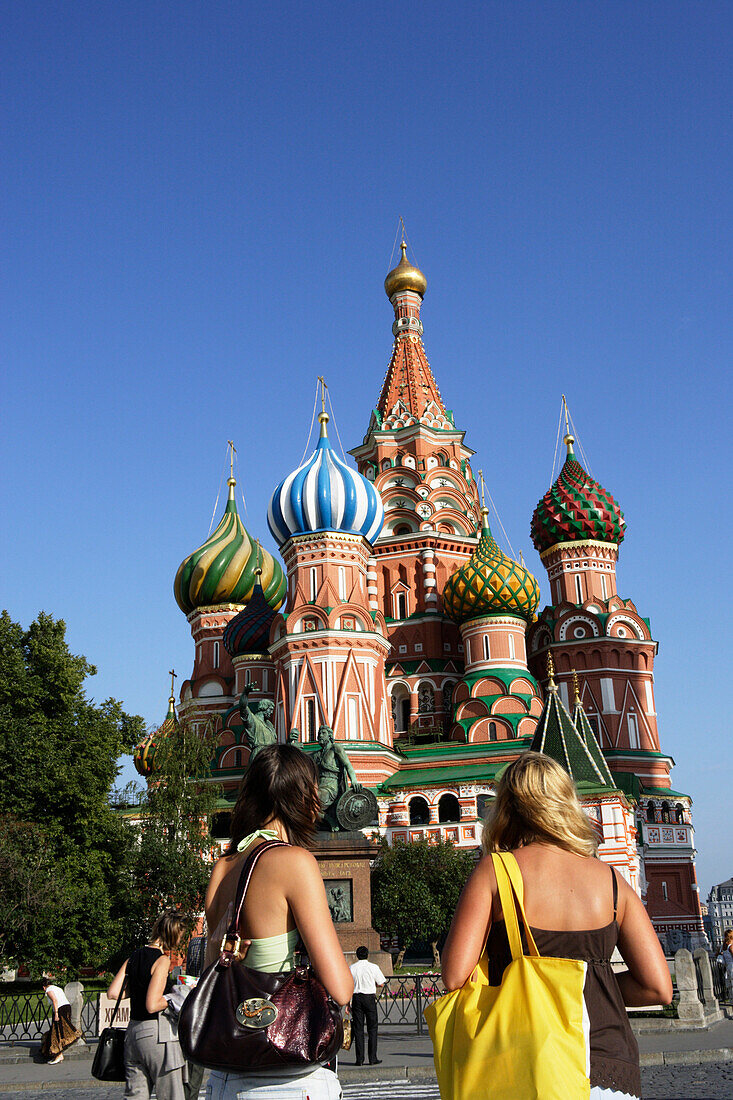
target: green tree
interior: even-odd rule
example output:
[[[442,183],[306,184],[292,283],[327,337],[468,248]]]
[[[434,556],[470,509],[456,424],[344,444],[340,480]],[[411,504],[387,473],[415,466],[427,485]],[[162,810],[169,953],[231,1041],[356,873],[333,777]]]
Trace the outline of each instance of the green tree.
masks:
[[[64,622],[42,612],[26,631],[4,611],[0,616],[0,815],[5,815],[1,858],[4,865],[21,864],[14,874],[0,874],[0,915],[12,911],[15,891],[26,888],[25,871],[36,867],[43,881],[47,902],[39,907],[37,893],[27,894],[29,913],[37,913],[35,920],[19,919],[6,932],[4,954],[23,960],[34,972],[46,967],[77,969],[81,965],[103,965],[121,937],[126,891],[119,864],[122,853],[130,848],[130,831],[123,819],[109,805],[108,795],[118,772],[118,756],[129,753],[143,731],[142,719],[127,715],[114,698],[99,704],[87,698],[83,685],[97,670],[83,656],[71,655],[66,642]],[[42,845],[45,859],[36,866],[32,852],[34,844]]]
[[[126,869],[129,879],[129,899],[125,923],[124,949],[129,950],[146,938],[157,915],[166,908],[175,906],[194,916],[202,911],[211,868],[213,842],[210,833],[210,824],[220,793],[220,786],[210,779],[210,766],[218,739],[209,724],[200,733],[188,722],[174,723],[154,745],[153,768],[146,790],[140,792],[132,817],[138,840],[129,854]]]
[[[397,937],[400,949],[396,962],[397,967],[401,967],[406,949],[417,943],[430,942],[432,946],[434,967],[439,968],[438,941],[447,932],[462,889],[474,865],[473,853],[455,848],[452,843],[440,841],[433,843],[422,840],[411,844],[397,842],[391,847],[384,841],[372,872],[372,916],[374,926]]]

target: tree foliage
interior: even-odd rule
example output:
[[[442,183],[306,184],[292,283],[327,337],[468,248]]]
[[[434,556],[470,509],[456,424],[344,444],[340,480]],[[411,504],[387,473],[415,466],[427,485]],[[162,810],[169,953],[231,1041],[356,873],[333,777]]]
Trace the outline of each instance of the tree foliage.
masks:
[[[84,684],[97,670],[83,656],[71,655],[66,642],[64,622],[42,612],[26,631],[4,611],[0,616],[0,814],[3,818],[0,864],[8,873],[0,873],[0,915],[16,913],[2,944],[3,955],[22,959],[34,972],[44,967],[77,969],[80,965],[102,965],[121,934],[126,892],[119,868],[120,855],[129,849],[129,829],[109,805],[109,793],[118,771],[117,757],[130,751],[143,732],[142,719],[127,715],[114,698],[97,704],[86,696]],[[27,910],[21,919],[14,905],[16,892],[25,892]],[[44,890],[38,891],[31,880],[34,870]]]
[[[216,744],[216,736],[209,725],[199,733],[187,722],[181,722],[155,745],[153,774],[132,814],[137,841],[126,864],[129,881],[129,902],[122,952],[137,946],[148,934],[157,915],[166,908],[175,906],[192,915],[202,912],[206,889],[211,871],[212,843],[209,826],[220,792],[220,787],[209,778],[209,771]]]
[[[434,960],[437,966],[437,943],[448,930],[461,891],[474,865],[473,853],[455,848],[451,842],[422,840],[414,843],[397,842],[391,847],[384,841],[372,873],[372,916],[374,926],[397,937],[400,948],[397,964],[401,965],[405,950],[418,943],[432,943]]]

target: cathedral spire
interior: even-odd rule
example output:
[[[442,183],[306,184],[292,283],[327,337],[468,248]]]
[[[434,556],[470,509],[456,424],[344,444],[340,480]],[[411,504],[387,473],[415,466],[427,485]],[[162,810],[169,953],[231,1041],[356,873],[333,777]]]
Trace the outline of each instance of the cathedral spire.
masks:
[[[441,429],[453,429],[452,416],[446,409],[429,365],[422,340],[423,328],[420,311],[427,284],[424,273],[407,259],[407,245],[403,237],[401,245],[401,258],[397,266],[389,272],[385,280],[385,290],[395,311],[395,319],[392,329],[395,339],[392,354],[376,411],[383,430],[394,430],[418,424]]]

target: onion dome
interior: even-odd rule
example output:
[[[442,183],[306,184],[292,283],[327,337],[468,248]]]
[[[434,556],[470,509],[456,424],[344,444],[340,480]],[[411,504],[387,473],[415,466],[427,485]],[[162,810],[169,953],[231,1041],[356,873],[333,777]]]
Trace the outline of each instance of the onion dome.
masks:
[[[573,449],[574,438],[570,435],[566,435],[567,456],[559,476],[537,505],[531,523],[531,536],[534,546],[540,553],[559,543],[589,540],[620,544],[625,534],[625,522],[622,512],[612,496],[588,474],[575,457]]]
[[[488,508],[481,509],[482,519],[482,532],[479,542],[470,559],[450,576],[443,590],[443,606],[447,615],[459,624],[484,615],[510,614],[531,620],[539,603],[540,593],[538,582],[524,566],[505,555],[494,539],[488,523]]]
[[[372,484],[357,471],[353,470],[338,458],[331,447],[326,428],[329,417],[323,410],[319,416],[321,432],[317,448],[306,462],[282,481],[273,494],[268,511],[268,525],[273,536],[281,547],[293,536],[320,531],[344,532],[363,536],[370,544],[377,538],[384,522],[384,510],[381,497]]]
[[[223,637],[224,646],[231,657],[249,654],[267,653],[270,627],[277,611],[266,600],[260,581],[261,569],[257,568],[256,579],[252,595],[245,608],[230,621],[225,630]]]
[[[253,592],[258,561],[257,547],[245,528],[238,514],[234,494],[235,480],[233,476],[228,479],[229,495],[224,514],[218,526],[204,544],[190,554],[180,565],[174,583],[174,594],[179,607],[187,614],[199,607],[230,603],[246,604]],[[262,571],[262,587],[265,599],[276,611],[284,601],[287,587],[281,564],[268,552],[260,550],[260,563]]]
[[[175,699],[173,692],[169,698],[168,713],[161,726],[150,731],[133,750],[133,759],[134,765],[139,774],[147,778],[154,772],[154,762],[156,751],[164,740],[174,732],[177,727],[178,722],[175,710]]]
[[[387,296],[391,299],[394,294],[401,291],[410,290],[424,297],[427,285],[426,277],[417,267],[409,263],[406,256],[407,246],[404,239],[401,244],[401,259],[397,266],[386,275],[384,286]]]

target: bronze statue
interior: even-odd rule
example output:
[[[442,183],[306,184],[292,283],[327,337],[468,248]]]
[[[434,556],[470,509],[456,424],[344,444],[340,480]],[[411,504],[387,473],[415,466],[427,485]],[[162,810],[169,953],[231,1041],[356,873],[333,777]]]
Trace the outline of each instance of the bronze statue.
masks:
[[[359,783],[345,749],[335,738],[331,727],[323,725],[318,730],[319,749],[315,758],[319,781],[319,792],[322,808],[321,831],[333,831],[358,829],[374,821],[377,813],[377,802],[373,794]]]
[[[243,722],[246,741],[250,749],[249,763],[251,764],[258,753],[268,745],[276,743],[277,739],[275,728],[271,720],[275,705],[269,700],[260,701],[256,711],[248,704],[248,697],[253,689],[253,685],[245,685],[239,701],[239,710]]]

